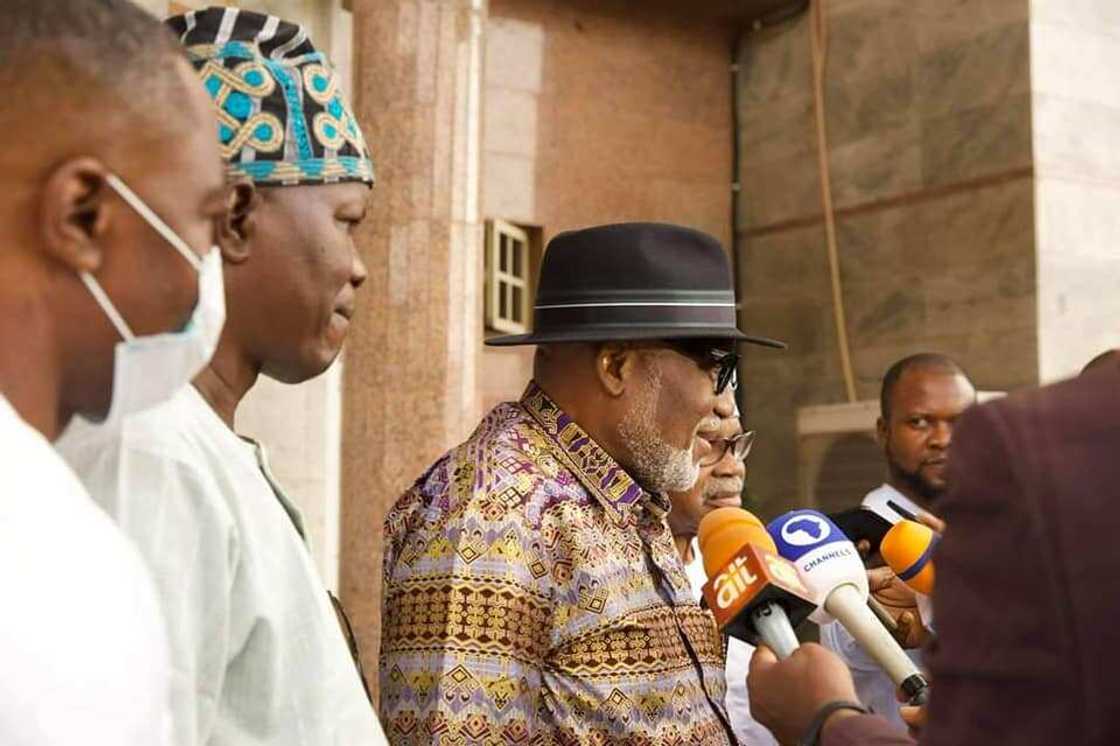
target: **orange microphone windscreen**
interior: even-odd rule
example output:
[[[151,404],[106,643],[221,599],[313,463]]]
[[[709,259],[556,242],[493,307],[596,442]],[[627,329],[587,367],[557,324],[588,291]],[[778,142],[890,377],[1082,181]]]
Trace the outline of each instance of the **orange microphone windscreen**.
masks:
[[[935,580],[934,565],[931,559],[933,548],[936,544],[938,538],[932,529],[915,521],[903,520],[893,526],[883,538],[880,551],[884,559],[898,577],[915,591],[928,595],[932,592]]]
[[[749,512],[740,508],[727,507],[711,510],[700,522],[698,528],[698,541],[706,574],[710,578],[722,571],[735,554],[746,544],[753,544],[772,553],[777,554],[775,543],[759,519]]]

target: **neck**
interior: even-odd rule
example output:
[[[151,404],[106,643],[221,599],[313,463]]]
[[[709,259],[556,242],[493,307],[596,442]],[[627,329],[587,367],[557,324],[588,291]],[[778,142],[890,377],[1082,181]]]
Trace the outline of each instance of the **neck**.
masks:
[[[580,395],[558,382],[550,380],[543,382],[538,377],[533,382],[566,414],[587,433],[589,437],[633,478],[635,473],[630,467],[630,452],[622,446],[616,425],[609,422],[610,417],[604,417],[604,405],[600,402],[592,401],[589,397]]]
[[[55,352],[54,335],[46,319],[33,302],[0,307],[0,339],[8,350],[18,350],[19,354],[0,354],[0,392],[24,421],[50,441],[56,440],[73,414],[63,406],[63,372],[59,357]]]
[[[693,560],[692,543],[693,535],[673,535],[673,541],[677,552],[681,559],[683,564],[687,564]]]
[[[212,360],[194,380],[193,384],[202,396],[228,427],[233,431],[237,407],[255,383],[260,373],[261,365],[255,361],[229,336],[224,333]]]
[[[920,494],[906,481],[892,476],[888,481],[887,484],[914,502],[924,510],[929,510],[928,500],[924,496]]]

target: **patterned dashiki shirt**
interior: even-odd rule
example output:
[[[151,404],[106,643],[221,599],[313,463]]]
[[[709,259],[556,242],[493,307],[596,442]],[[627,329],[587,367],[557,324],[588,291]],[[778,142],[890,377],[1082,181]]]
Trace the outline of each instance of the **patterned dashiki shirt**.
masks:
[[[711,614],[697,605],[665,520],[670,503],[662,496],[646,492],[533,382],[519,402],[497,405],[468,440],[444,456],[399,499],[386,520],[380,710],[389,739],[393,744],[735,744],[724,709],[724,648]]]

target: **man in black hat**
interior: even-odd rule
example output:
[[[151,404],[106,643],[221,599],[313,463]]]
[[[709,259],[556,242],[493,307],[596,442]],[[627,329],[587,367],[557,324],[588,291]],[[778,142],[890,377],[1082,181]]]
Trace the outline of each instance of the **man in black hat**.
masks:
[[[691,489],[709,445],[698,433],[717,424],[716,400],[733,382],[738,340],[779,347],[781,343],[745,335],[736,328],[734,295],[727,257],[714,238],[669,224],[620,224],[564,233],[552,240],[544,257],[532,334],[488,340],[490,345],[537,344],[533,378],[520,401],[497,406],[468,440],[441,458],[397,501],[386,522],[385,586],[381,670],[381,713],[391,742],[412,744],[535,741],[550,743],[735,743],[724,708],[723,650],[713,619],[695,601],[667,525],[668,492]]]

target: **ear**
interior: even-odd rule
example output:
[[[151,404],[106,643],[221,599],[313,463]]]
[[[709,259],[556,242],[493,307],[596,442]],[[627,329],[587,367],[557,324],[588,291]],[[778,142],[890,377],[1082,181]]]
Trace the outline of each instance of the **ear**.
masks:
[[[109,171],[100,161],[86,156],[69,160],[60,165],[50,174],[43,188],[39,220],[39,224],[44,246],[53,257],[76,272],[94,272],[100,267],[104,259],[100,241],[109,230],[114,214],[120,214],[107,199],[113,193],[106,181]]]
[[[220,223],[218,233],[218,242],[224,261],[231,264],[240,264],[249,258],[251,240],[255,230],[255,212],[261,201],[260,193],[252,181],[242,178],[232,184],[227,209]]]
[[[888,426],[882,415],[877,419],[876,426],[876,443],[881,447],[885,446],[889,438]]]
[[[638,349],[622,343],[611,342],[600,345],[595,352],[595,365],[596,375],[600,383],[609,396],[616,398],[623,395],[633,375],[635,367],[638,363]]]

